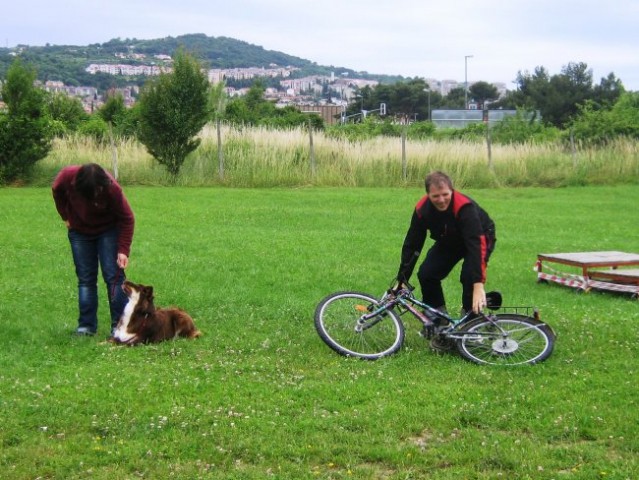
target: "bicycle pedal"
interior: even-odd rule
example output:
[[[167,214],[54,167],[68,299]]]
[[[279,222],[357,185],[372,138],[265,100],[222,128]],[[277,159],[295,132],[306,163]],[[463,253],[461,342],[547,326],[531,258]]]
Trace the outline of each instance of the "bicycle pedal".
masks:
[[[429,339],[433,338],[434,330],[432,326],[424,326],[419,332],[418,330],[418,335],[425,339]]]

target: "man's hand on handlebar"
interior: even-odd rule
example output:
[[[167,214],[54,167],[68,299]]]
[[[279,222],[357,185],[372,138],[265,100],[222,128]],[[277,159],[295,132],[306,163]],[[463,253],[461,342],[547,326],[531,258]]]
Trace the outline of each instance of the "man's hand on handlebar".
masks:
[[[397,295],[400,291],[405,290],[412,290],[412,287],[407,283],[397,280],[393,285],[387,292],[393,295]]]

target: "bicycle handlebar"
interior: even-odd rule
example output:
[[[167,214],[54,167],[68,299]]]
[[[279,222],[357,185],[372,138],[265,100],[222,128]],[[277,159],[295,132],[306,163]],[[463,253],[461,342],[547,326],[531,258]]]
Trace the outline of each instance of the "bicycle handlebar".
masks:
[[[391,293],[396,296],[400,292],[406,290],[410,293],[416,288],[406,281],[407,282],[401,282],[396,278],[391,282],[390,286],[386,293]]]

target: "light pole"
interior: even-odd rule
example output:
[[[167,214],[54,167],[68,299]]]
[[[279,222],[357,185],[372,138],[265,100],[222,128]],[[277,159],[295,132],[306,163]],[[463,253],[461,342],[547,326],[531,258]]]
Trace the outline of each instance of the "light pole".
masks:
[[[473,58],[473,55],[467,55],[463,58],[465,58],[465,100],[464,109],[467,109],[468,107],[467,95],[468,91],[467,71],[467,62],[468,58]]]
[[[430,123],[431,119],[431,91],[429,87],[428,89],[424,89],[425,92],[427,92],[428,98],[428,116],[427,118]]]

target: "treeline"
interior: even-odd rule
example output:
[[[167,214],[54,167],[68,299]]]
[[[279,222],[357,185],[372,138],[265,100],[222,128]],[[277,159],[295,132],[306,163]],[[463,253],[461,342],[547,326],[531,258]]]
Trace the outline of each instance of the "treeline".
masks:
[[[625,91],[622,82],[611,73],[597,84],[594,83],[592,72],[585,63],[570,63],[562,68],[560,73],[552,75],[543,67],[538,67],[532,74],[528,72],[518,72],[515,83],[517,87],[500,97],[496,87],[486,82],[475,82],[466,93],[463,86],[452,90],[445,96],[431,89],[424,79],[415,79],[391,85],[380,85],[376,87],[366,87],[361,90],[358,102],[350,105],[347,114],[355,114],[360,110],[376,110],[382,102],[387,105],[387,113],[413,120],[429,120],[432,109],[464,109],[466,100],[476,103],[479,108],[540,111],[542,124],[563,129],[568,128],[585,106],[594,111],[611,109]]]

